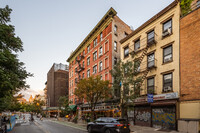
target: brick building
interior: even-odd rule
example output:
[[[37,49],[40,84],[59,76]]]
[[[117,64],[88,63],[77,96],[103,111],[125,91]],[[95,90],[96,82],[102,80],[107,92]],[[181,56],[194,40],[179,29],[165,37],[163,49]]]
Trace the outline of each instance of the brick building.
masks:
[[[200,7],[200,1],[194,1],[194,2],[191,7],[192,7],[192,11],[188,14],[181,18],[180,23],[180,84],[181,88],[180,93],[180,114],[179,127],[179,131],[192,132],[198,132],[200,129]]]
[[[173,130],[177,129],[177,122],[179,111],[178,102],[180,86],[179,85],[179,31],[180,9],[179,3],[176,0],[147,21],[131,33],[125,38],[121,40],[121,59],[123,63],[128,61],[140,64],[139,65],[136,72],[138,72],[137,77],[141,77],[142,81],[141,90],[138,92],[140,96],[134,101],[134,117],[133,115],[135,125],[169,129]],[[148,101],[148,96],[154,97],[152,102]]]
[[[69,61],[69,99],[72,103],[72,105],[80,104],[77,98],[74,94],[73,94],[76,88],[76,84],[78,80],[82,78],[86,78],[92,75],[100,75],[103,80],[110,80],[111,84],[112,82],[112,77],[110,73],[109,72],[112,68],[115,63],[120,59],[120,45],[119,40],[120,40],[129,34],[131,31],[130,27],[127,25],[116,15],[118,13],[112,8],[111,7],[108,11],[98,23],[86,37],[76,49],[70,56],[67,60],[68,63]],[[89,109],[87,104],[80,105],[82,112],[87,112]],[[98,104],[96,110],[103,110],[108,107],[102,104]],[[109,105],[110,111],[113,108]]]
[[[49,71],[47,75],[47,106],[52,107],[58,107],[58,100],[60,96],[67,96],[68,92],[68,75],[69,77],[68,67],[67,65],[59,64],[55,64],[55,62]]]

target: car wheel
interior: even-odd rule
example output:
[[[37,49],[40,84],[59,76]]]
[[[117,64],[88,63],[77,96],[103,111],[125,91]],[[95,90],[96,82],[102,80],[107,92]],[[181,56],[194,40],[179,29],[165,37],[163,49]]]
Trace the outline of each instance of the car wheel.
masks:
[[[110,129],[106,129],[105,132],[106,133],[111,133]]]
[[[92,133],[92,127],[90,126],[88,126],[88,132],[91,133]]]

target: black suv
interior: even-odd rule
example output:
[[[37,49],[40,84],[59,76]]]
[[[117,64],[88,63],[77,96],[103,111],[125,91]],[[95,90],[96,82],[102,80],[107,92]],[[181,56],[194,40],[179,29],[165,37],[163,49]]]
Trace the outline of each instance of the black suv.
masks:
[[[91,133],[94,131],[96,132],[105,133],[130,133],[129,125],[130,125],[126,120],[126,119],[117,118],[116,120],[116,118],[108,117],[101,117],[97,119],[93,122],[88,123],[87,128],[88,132]]]

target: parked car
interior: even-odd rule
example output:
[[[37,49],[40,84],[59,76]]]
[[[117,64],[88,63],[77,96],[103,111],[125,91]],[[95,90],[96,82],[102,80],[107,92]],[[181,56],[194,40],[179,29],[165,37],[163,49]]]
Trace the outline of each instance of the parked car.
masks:
[[[93,131],[101,133],[130,133],[130,130],[129,125],[130,125],[126,120],[126,119],[117,118],[116,120],[116,118],[108,117],[101,117],[97,119],[93,122],[89,122],[87,126],[87,129],[89,133],[92,133]]]

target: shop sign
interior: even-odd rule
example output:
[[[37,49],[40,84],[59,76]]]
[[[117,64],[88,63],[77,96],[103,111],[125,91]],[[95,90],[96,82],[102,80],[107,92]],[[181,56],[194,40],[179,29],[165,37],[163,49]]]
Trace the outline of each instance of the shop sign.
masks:
[[[174,99],[178,98],[178,92],[173,92],[175,93],[169,93],[165,94],[155,95],[153,97],[153,101],[158,100],[172,99]],[[139,97],[141,98],[137,98],[136,97],[135,102],[147,102],[148,101],[148,97]]]
[[[146,97],[140,97],[142,98],[137,98],[136,97],[135,102],[146,102],[147,100],[147,98]]]
[[[176,93],[170,93],[157,95],[154,95],[153,100],[159,100],[172,99],[178,98],[178,92],[174,92]]]

